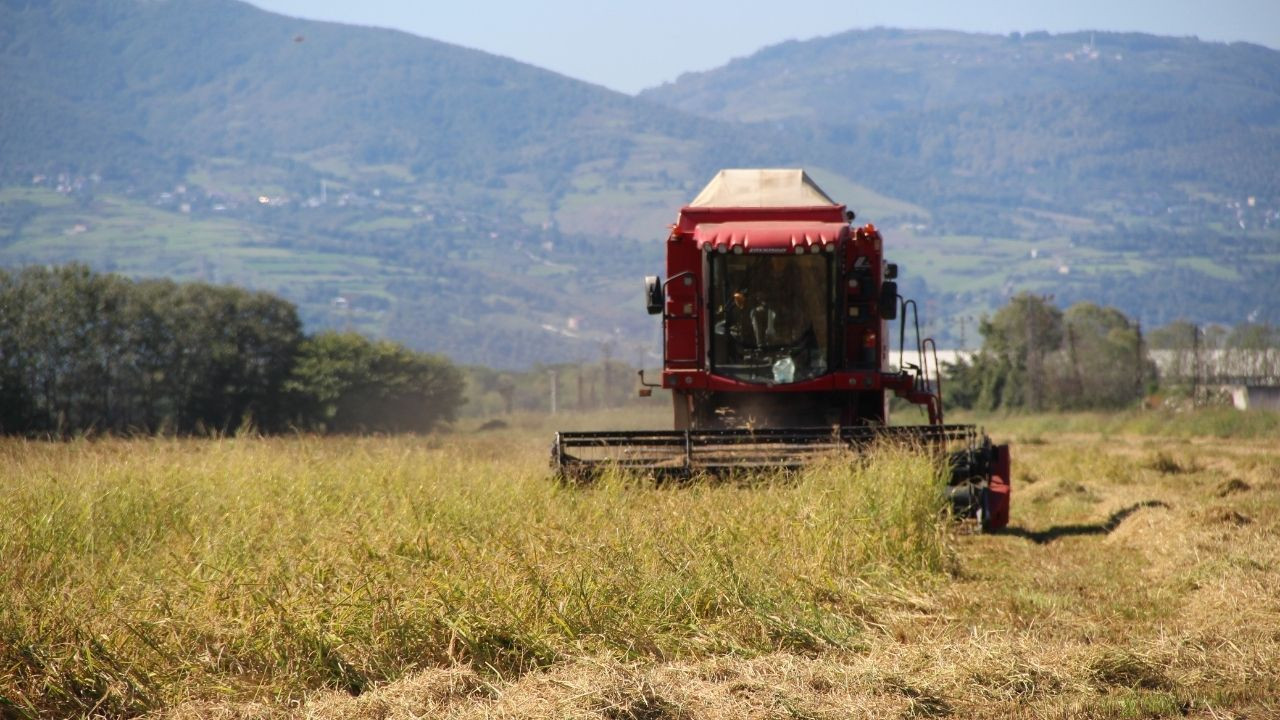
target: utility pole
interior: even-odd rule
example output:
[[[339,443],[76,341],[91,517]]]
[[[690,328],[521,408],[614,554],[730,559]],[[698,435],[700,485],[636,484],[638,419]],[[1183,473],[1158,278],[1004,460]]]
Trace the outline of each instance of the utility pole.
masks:
[[[604,408],[609,406],[610,389],[611,385],[611,374],[610,367],[614,345],[613,340],[606,340],[601,344],[601,348],[603,367],[603,374],[601,400],[601,404]]]
[[[1027,300],[1028,305],[1026,316],[1026,380],[1027,404],[1032,411],[1038,411],[1040,407],[1040,376],[1037,333],[1036,334],[1037,324],[1038,304],[1034,298],[1029,296]]]
[[[1078,357],[1075,339],[1074,326],[1067,322],[1066,327],[1069,359],[1072,367],[1074,384],[1074,389],[1077,394],[1076,400],[1083,400],[1084,391],[1083,376]]]
[[[550,414],[554,416],[557,412],[557,405],[558,377],[556,371],[553,369],[549,371],[550,399]]]
[[[1141,399],[1143,396],[1143,354],[1143,338],[1140,319],[1136,324],[1135,355],[1135,371],[1136,395]]]
[[[584,385],[584,373],[585,371],[583,358],[579,358],[577,362],[577,408],[579,412],[585,410]]]
[[[1193,325],[1193,353],[1192,376],[1192,397],[1193,407],[1198,406],[1198,392],[1200,365],[1200,330],[1198,325]]]

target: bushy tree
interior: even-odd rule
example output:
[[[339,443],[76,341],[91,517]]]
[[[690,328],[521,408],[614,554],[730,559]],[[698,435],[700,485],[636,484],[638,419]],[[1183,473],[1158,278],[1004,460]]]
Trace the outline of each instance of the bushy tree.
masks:
[[[1085,302],[1072,305],[1064,314],[1064,344],[1060,351],[1051,356],[1046,372],[1054,407],[1063,409],[1120,407],[1129,405],[1141,398],[1155,378],[1155,365],[1149,360],[1139,326],[1116,309]]]
[[[312,429],[333,432],[427,432],[441,423],[453,420],[462,401],[464,382],[462,373],[445,359],[431,354],[415,352],[393,342],[374,342],[354,333],[324,332],[302,343],[288,388],[296,400],[299,425]]]
[[[944,386],[947,404],[988,410],[1000,408],[1037,410],[1121,407],[1139,400],[1155,377],[1155,367],[1148,357],[1139,326],[1116,309],[1089,303],[1077,303],[1064,312],[1053,306],[1050,298],[1022,293],[980,324],[984,347],[971,361],[949,366],[950,380]]]
[[[86,431],[207,433],[252,428],[270,433],[296,427],[341,431],[380,430],[427,430],[453,417],[461,400],[461,375],[446,359],[411,351],[392,342],[372,342],[356,335],[324,334],[305,341],[295,306],[273,295],[224,286],[166,281],[133,281],[114,275],[93,273],[83,265],[33,267],[14,273],[0,272],[0,433],[56,436]]]
[[[1180,379],[1189,378],[1198,373],[1197,364],[1199,351],[1208,349],[1205,337],[1198,326],[1183,319],[1152,330],[1147,337],[1147,342],[1150,349],[1168,352],[1168,358],[1163,366],[1166,382],[1172,378]]]
[[[1227,348],[1232,349],[1255,351],[1262,351],[1276,348],[1280,348],[1280,327],[1267,323],[1255,323],[1251,322],[1238,325],[1231,329],[1225,340]]]
[[[280,298],[230,287],[153,281],[135,283],[120,276],[94,273],[84,266],[75,264],[53,268],[33,267],[14,274],[0,274],[0,351],[3,355],[0,394],[7,400],[0,421],[5,432],[60,434],[88,430],[113,431],[230,431],[247,422],[267,430],[283,428],[282,386],[291,369],[302,329],[294,307]]]
[[[171,299],[174,304],[172,329],[175,351],[174,362],[179,402],[177,421],[182,432],[198,428],[235,429],[241,422],[251,422],[266,430],[282,429],[288,414],[282,387],[292,371],[298,346],[302,339],[301,325],[293,304],[266,293],[251,293],[234,288],[192,284],[178,286]]]
[[[979,323],[984,345],[981,352],[965,375],[966,380],[977,385],[967,390],[973,397],[975,406],[980,408],[1017,407],[1039,409],[1045,405],[1044,361],[1047,356],[1059,349],[1063,337],[1061,311],[1051,304],[1050,299],[1028,293],[1021,293],[993,315]],[[966,392],[966,386],[956,387],[958,392]]]

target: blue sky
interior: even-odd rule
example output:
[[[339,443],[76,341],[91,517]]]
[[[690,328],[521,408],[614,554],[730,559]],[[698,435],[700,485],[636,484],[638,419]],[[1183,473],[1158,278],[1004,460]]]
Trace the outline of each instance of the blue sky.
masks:
[[[1043,3],[1033,0],[982,0],[978,2],[927,0],[787,0],[767,4],[735,0],[647,0],[619,4],[604,0],[467,0],[463,2],[431,0],[249,0],[260,7],[292,16],[394,28],[516,59],[628,93],[674,79],[683,72],[709,69],[768,45],[791,39],[803,39],[865,27],[939,28],[979,32],[1109,30],[1198,37],[1215,41],[1246,41],[1280,49],[1280,0],[1083,0]]]

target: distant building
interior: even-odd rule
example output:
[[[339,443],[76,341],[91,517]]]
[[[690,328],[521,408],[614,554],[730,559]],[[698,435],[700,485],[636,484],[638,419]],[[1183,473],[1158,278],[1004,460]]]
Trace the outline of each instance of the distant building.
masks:
[[[1215,388],[1230,395],[1234,406],[1240,410],[1259,409],[1280,411],[1280,349],[1271,348],[1266,350],[1206,349],[1197,352],[1190,350],[1153,350],[1149,353],[1162,378],[1208,389]]]
[[[1280,385],[1244,385],[1231,387],[1230,390],[1234,406],[1241,410],[1248,410],[1252,409],[1259,410],[1280,411]]]

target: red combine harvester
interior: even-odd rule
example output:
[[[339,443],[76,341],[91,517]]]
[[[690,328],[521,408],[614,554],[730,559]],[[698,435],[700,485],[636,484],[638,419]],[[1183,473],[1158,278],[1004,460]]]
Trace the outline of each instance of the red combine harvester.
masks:
[[[984,530],[1002,529],[1008,522],[1010,461],[1007,445],[994,445],[976,426],[944,424],[936,346],[931,338],[920,339],[915,302],[897,296],[897,266],[884,260],[881,235],[874,226],[852,227],[854,213],[830,199],[802,170],[722,170],[680,214],[667,239],[667,278],[646,277],[647,310],[663,317],[663,368],[661,382],[642,389],[661,387],[672,392],[675,430],[556,433],[552,463],[564,477],[581,477],[609,464],[662,475],[720,474],[760,468],[797,468],[815,456],[885,440],[913,443],[946,454],[951,470],[949,493],[958,514],[978,518]],[[892,370],[888,365],[888,321],[899,318],[899,358],[904,358],[908,314],[914,321],[916,363]],[[928,425],[890,426],[889,393],[927,409]]]

